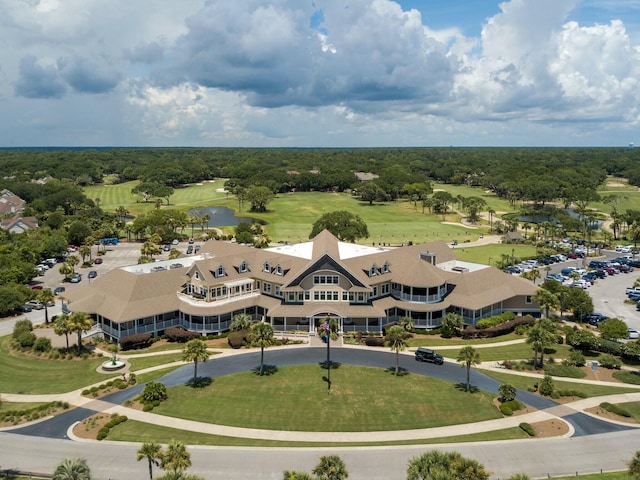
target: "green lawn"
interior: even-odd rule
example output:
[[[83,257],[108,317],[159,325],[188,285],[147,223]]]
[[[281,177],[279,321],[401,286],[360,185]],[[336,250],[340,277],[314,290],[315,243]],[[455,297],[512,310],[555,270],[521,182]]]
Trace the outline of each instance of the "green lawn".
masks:
[[[127,359],[131,366],[130,369],[135,372],[135,371],[142,370],[148,368],[166,364],[182,360],[182,353],[171,353],[169,354],[163,354],[145,357]]]
[[[83,360],[78,359],[70,360],[52,360],[45,358],[34,358],[11,353],[9,348],[10,336],[0,338],[0,390],[5,393],[28,394],[43,394],[62,393],[81,388],[87,385],[102,381],[108,381],[113,375],[100,374],[96,370],[105,360],[105,358],[95,358]]]
[[[627,411],[636,421],[636,422],[640,422],[640,402],[629,402],[625,403],[620,403],[616,405]]]
[[[38,406],[46,404],[42,402],[39,403],[35,402],[32,403],[28,402],[2,402],[0,405],[0,413],[1,413],[13,410],[18,411],[25,410],[38,407]]]
[[[476,240],[481,233],[486,233],[486,229],[470,229],[455,225],[442,224],[442,217],[423,213],[421,206],[416,210],[410,202],[403,201],[369,205],[365,202],[360,202],[347,193],[300,192],[292,194],[279,194],[268,206],[269,211],[261,215],[248,212],[248,205],[244,205],[242,211],[238,211],[238,202],[234,196],[215,191],[223,186],[224,180],[176,189],[170,200],[169,208],[189,209],[199,206],[225,206],[236,211],[238,215],[256,217],[268,222],[266,229],[275,241],[287,240],[293,243],[307,240],[313,224],[322,214],[337,210],[347,210],[361,216],[368,225],[370,237],[362,243],[381,242],[396,244],[411,242],[415,243],[442,240],[449,242],[455,239],[461,244],[466,240]],[[130,193],[136,182],[128,182],[123,184],[85,187],[85,192],[90,199],[100,198],[100,207],[107,211],[114,212],[119,205],[125,206],[134,216],[150,211],[156,206],[152,203],[135,202],[137,198]],[[459,222],[460,216],[451,212],[445,220],[451,222]],[[228,228],[224,230],[231,233],[232,229]],[[297,212],[294,217],[290,212]]]
[[[533,350],[530,344],[523,343],[510,345],[487,348],[477,349],[480,355],[480,360],[484,362],[489,361],[516,360],[533,359]],[[545,356],[548,358],[550,356],[557,359],[566,358],[571,349],[569,345],[555,345],[546,350]],[[459,349],[453,350],[443,350],[439,352],[446,357],[455,359],[459,353]]]
[[[438,346],[471,345],[488,344],[497,343],[515,340],[524,340],[525,337],[513,333],[505,335],[491,338],[480,339],[464,340],[460,338],[443,338],[439,335],[424,335],[414,334],[414,337],[408,341],[410,347],[427,346]]]
[[[326,384],[321,377],[327,372],[316,365],[304,365],[279,369],[274,375],[260,377],[251,372],[245,372],[214,379],[211,385],[200,389],[182,386],[169,389],[169,400],[154,409],[155,413],[198,421],[251,428],[314,431],[377,431],[413,429],[465,423],[500,418],[501,415],[492,403],[493,396],[486,392],[466,393],[458,385],[433,378],[410,375],[397,377],[383,369],[343,365],[331,371],[332,391],[328,396]],[[277,408],[265,408],[265,405],[277,405]],[[373,387],[376,394],[370,395]]]
[[[554,385],[557,390],[575,390],[583,393],[588,397],[594,397],[613,394],[626,393],[636,393],[640,390],[626,387],[622,383],[620,387],[616,387],[600,385],[576,383],[568,381],[559,381],[554,378]],[[483,373],[501,382],[510,384],[517,388],[524,389],[531,387],[536,383],[540,382],[539,378],[521,376],[516,374],[511,374],[486,370],[482,370]]]
[[[109,430],[108,440],[117,441],[140,442],[153,442],[167,443],[171,440],[178,440],[190,445],[243,446],[264,447],[318,447],[336,445],[319,442],[290,442],[270,440],[260,440],[212,435],[174,429],[156,425],[129,420]],[[530,438],[522,429],[516,427],[489,432],[449,437],[390,442],[340,443],[340,446],[378,446],[401,445],[413,445],[472,442],[521,439]]]

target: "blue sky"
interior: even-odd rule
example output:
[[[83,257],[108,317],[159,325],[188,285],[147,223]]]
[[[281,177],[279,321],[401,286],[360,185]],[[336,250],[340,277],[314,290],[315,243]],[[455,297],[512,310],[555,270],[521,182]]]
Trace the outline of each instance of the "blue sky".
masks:
[[[123,0],[0,0],[0,146],[264,146],[268,147],[489,146],[606,146],[640,142],[640,0],[397,0],[242,0],[156,0],[152,3]]]

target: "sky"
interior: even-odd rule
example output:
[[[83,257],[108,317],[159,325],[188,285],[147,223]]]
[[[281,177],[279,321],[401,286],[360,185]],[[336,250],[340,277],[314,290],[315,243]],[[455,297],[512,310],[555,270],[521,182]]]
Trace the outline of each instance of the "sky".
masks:
[[[334,147],[495,146],[623,146],[640,141],[640,0],[292,0],[89,0],[0,0],[0,147],[61,146]]]

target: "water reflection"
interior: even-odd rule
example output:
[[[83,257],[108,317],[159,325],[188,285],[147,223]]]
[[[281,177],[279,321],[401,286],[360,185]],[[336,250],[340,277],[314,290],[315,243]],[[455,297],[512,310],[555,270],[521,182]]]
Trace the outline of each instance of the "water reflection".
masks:
[[[218,206],[214,206],[210,207],[199,207],[188,211],[189,215],[194,215],[200,217],[207,215],[209,216],[208,227],[235,226],[241,222],[258,223],[264,225],[268,222],[250,217],[240,217],[236,216],[234,211],[226,207]]]

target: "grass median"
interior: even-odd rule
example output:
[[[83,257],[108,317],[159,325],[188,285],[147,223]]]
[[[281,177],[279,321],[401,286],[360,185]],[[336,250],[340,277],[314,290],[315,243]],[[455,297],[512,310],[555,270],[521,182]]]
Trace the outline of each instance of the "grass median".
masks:
[[[494,395],[484,392],[467,393],[461,385],[432,378],[409,374],[396,376],[386,369],[342,365],[331,370],[332,390],[327,394],[327,384],[321,379],[327,372],[318,365],[303,365],[278,369],[273,375],[258,376],[249,371],[213,379],[210,384],[200,389],[185,385],[169,389],[169,400],[154,409],[154,413],[209,423],[258,429],[304,431],[384,431],[434,427],[483,421],[503,417],[492,403]]]

